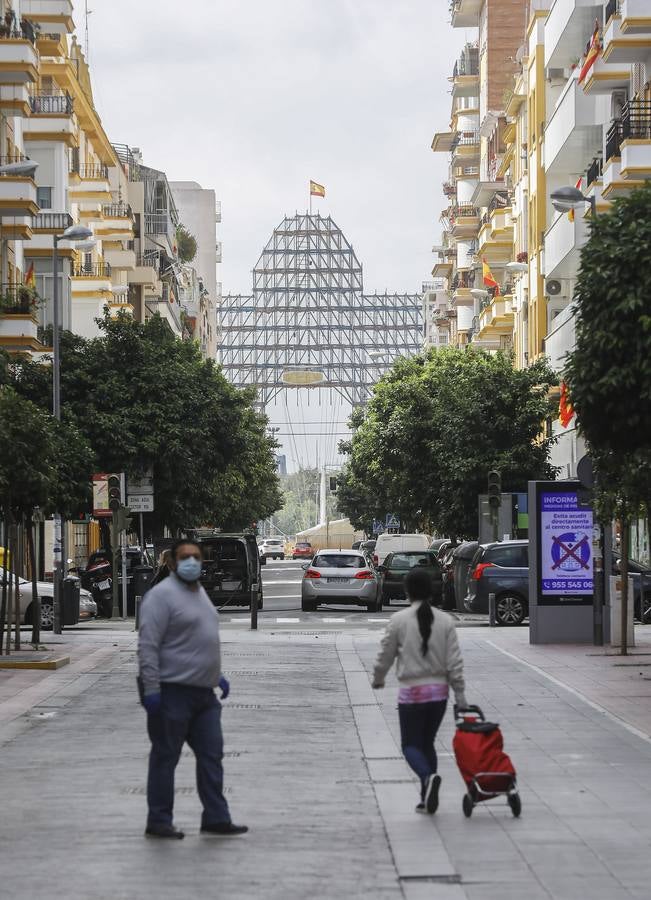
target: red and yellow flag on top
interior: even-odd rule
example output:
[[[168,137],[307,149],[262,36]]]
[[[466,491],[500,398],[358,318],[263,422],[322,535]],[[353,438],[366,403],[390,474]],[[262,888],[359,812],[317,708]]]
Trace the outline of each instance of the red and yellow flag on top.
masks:
[[[580,84],[584,81],[592,68],[602,49],[599,36],[600,26],[598,20],[595,20],[595,26],[585,57],[584,62],[579,75],[578,82]]]
[[[493,276],[489,265],[485,258],[482,261],[483,284],[486,287],[495,289],[495,296],[500,296],[500,288],[498,283]]]
[[[572,207],[567,213],[569,220],[573,222],[575,219],[575,211]],[[576,189],[581,189],[582,185],[582,175],[577,181],[575,185]]]
[[[24,283],[27,287],[35,288],[35,277],[34,264],[32,263],[29,268],[25,276]]]
[[[310,195],[325,198],[325,187],[310,179]]]
[[[563,428],[567,428],[571,421],[574,415],[574,410],[569,395],[567,384],[563,381],[561,384],[561,390],[559,404],[559,421]]]

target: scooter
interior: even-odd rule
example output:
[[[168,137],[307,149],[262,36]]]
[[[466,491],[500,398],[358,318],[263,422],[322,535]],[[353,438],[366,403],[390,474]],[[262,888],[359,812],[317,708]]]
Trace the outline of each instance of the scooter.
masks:
[[[82,587],[90,591],[98,609],[98,615],[105,618],[111,618],[113,606],[112,587],[112,563],[107,552],[97,551],[91,555],[87,567],[80,572]]]

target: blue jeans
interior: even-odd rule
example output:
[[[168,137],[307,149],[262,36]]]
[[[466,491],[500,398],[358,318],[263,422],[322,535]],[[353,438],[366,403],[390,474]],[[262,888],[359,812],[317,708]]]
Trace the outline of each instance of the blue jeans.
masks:
[[[223,740],[221,726],[221,707],[212,689],[164,682],[161,686],[161,712],[147,717],[147,726],[151,744],[147,787],[148,825],[171,825],[173,820],[174,786],[175,769],[186,741],[196,756],[196,780],[198,793],[203,807],[202,826],[231,822],[227,803],[223,795]]]
[[[422,799],[426,782],[429,776],[437,772],[437,756],[434,745],[437,733],[444,716],[447,704],[447,700],[433,702],[404,704],[398,704],[402,751],[408,764],[421,780],[421,799]]]

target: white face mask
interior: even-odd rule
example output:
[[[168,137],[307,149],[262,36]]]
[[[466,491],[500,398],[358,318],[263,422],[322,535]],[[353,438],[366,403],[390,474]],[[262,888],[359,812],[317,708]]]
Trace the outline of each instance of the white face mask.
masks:
[[[176,573],[184,582],[191,583],[198,581],[201,575],[202,567],[201,561],[193,557],[188,557],[178,561],[176,568]]]

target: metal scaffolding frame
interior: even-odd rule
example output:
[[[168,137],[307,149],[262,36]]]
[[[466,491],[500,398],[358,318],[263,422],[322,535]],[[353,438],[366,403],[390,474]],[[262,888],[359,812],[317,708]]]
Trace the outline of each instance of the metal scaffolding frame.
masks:
[[[283,382],[283,374],[306,371],[323,372],[323,380],[309,389],[334,389],[353,406],[367,402],[373,386],[396,357],[414,355],[421,349],[423,330],[422,298],[418,294],[363,294],[363,271],[352,247],[334,221],[317,213],[286,217],[274,231],[254,268],[252,295],[223,295],[219,312],[220,349],[219,358],[227,378],[238,387],[256,387],[260,404],[267,406],[281,391],[299,387]]]

